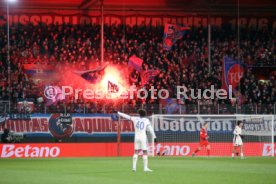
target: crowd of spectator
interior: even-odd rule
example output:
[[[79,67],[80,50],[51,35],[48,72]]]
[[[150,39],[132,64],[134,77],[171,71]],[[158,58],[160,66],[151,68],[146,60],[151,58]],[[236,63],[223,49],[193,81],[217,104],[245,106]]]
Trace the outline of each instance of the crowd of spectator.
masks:
[[[208,41],[206,28],[194,28],[184,35],[182,39],[177,41],[170,51],[163,50],[163,27],[141,26],[130,27],[126,25],[112,26],[105,25],[104,44],[104,60],[115,65],[121,65],[126,67],[130,56],[135,55],[143,60],[143,70],[155,69],[160,71],[159,75],[147,83],[146,89],[153,85],[157,89],[166,89],[170,91],[170,98],[176,98],[176,86],[184,85],[189,89],[206,89],[214,85],[216,89],[222,89],[222,80],[223,57],[227,56],[239,60],[249,66],[275,67],[275,31],[267,30],[242,29],[240,33],[240,41],[237,40],[237,32],[226,27],[212,29],[211,54],[211,67],[208,61]],[[54,66],[56,71],[62,74],[68,65],[77,70],[87,70],[91,68],[91,64],[100,66],[100,25],[47,25],[41,24],[36,26],[29,24],[10,26],[10,62],[11,68],[10,79],[11,84],[9,89],[7,49],[7,36],[5,26],[0,28],[0,101],[10,100],[15,104],[20,99],[33,99],[35,106],[35,111],[40,112],[75,112],[82,113],[111,112],[122,108],[133,111],[143,105],[147,107],[149,111],[162,110],[162,104],[159,99],[137,99],[120,102],[101,100],[89,100],[81,99],[75,100],[71,98],[57,102],[56,104],[45,107],[45,102],[38,100],[43,97],[45,85],[58,84],[58,81],[35,81],[28,77],[23,67],[24,64],[50,65]],[[260,106],[263,113],[272,113],[276,99],[276,83],[275,76],[271,73],[265,81],[260,81],[248,66],[237,90],[241,93],[236,101],[212,99],[193,100],[189,98],[179,100],[180,113],[221,113],[227,112],[227,106],[232,107],[236,110],[235,104],[243,105],[255,112],[256,107]],[[129,75],[130,83],[141,87],[141,77],[139,71],[133,70]],[[17,109],[15,105],[11,109]],[[79,81],[69,81],[73,83]]]

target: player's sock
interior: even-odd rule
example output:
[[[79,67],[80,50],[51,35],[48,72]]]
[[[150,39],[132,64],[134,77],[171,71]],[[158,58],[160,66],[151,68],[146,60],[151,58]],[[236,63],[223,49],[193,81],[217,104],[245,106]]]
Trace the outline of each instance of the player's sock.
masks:
[[[241,154],[241,158],[245,157],[244,156],[242,152]]]
[[[232,155],[233,159],[235,155],[233,152]]]
[[[143,159],[144,169],[145,172],[148,168],[148,156],[147,155],[143,155]]]
[[[133,156],[133,166],[132,170],[135,171],[136,171],[136,168],[138,156],[139,155],[135,154]]]
[[[210,150],[207,150],[207,154],[209,158],[210,155]]]
[[[195,154],[201,150],[197,149],[194,151],[194,155]]]

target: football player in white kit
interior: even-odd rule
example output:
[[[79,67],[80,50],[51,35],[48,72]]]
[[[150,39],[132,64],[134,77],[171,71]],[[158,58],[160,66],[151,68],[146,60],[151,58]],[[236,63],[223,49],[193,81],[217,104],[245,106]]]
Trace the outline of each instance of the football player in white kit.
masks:
[[[148,163],[147,148],[148,150],[147,142],[147,138],[146,131],[149,131],[156,142],[156,136],[150,122],[148,118],[144,117],[146,116],[146,112],[143,110],[139,110],[138,113],[139,113],[139,117],[131,116],[128,115],[120,112],[118,112],[118,115],[121,116],[126,119],[131,120],[134,124],[135,132],[134,145],[134,149],[135,151],[133,157],[133,167],[132,169],[135,173],[137,163],[139,150],[143,150],[143,155],[144,171],[147,172],[151,172],[152,170],[148,168]]]
[[[237,121],[237,124],[234,131],[233,145],[234,147],[232,153],[232,158],[234,158],[236,152],[237,156],[238,154],[237,147],[240,147],[240,153],[242,160],[243,158],[243,145],[242,136],[243,138],[242,133],[242,128],[243,124],[242,121]]]

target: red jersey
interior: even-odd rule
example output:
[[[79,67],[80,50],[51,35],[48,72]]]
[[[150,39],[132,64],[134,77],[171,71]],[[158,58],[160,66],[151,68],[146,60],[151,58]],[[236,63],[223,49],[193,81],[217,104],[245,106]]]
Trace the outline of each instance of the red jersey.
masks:
[[[206,138],[208,137],[207,130],[205,128],[201,128],[200,133],[200,144],[207,145],[208,144],[208,140]]]

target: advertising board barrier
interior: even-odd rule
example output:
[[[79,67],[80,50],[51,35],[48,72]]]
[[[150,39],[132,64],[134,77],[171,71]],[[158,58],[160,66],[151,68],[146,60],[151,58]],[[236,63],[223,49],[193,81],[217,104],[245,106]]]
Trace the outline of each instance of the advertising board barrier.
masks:
[[[132,156],[134,150],[133,143],[120,143],[120,155],[118,155],[118,148],[116,143],[69,143],[37,144],[30,144],[0,144],[0,158],[49,158],[72,157],[104,157],[127,156]],[[198,147],[198,143],[159,143],[155,145],[154,151],[154,155],[159,156],[191,156],[192,152]],[[268,143],[244,143],[244,152],[245,156],[272,156],[272,144]],[[231,156],[232,147],[232,143],[210,143],[211,147],[211,156]],[[196,155],[201,156],[206,156],[206,152],[204,148]],[[276,143],[274,147],[276,149]]]

